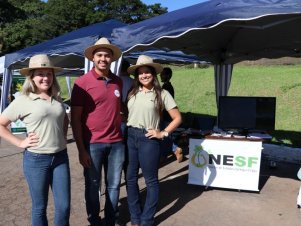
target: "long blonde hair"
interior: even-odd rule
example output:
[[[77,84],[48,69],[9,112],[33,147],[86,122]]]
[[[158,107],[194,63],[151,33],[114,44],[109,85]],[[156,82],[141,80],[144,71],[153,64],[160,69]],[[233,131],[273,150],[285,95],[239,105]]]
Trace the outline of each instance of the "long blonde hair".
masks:
[[[30,71],[28,76],[26,76],[26,78],[22,87],[22,94],[26,95],[27,96],[31,93],[36,93],[37,89],[36,91],[37,88],[33,81],[34,71],[34,69]],[[51,96],[57,100],[61,99],[60,98],[60,92],[61,90],[58,82],[53,70],[52,69],[53,77],[53,82],[51,86],[48,91],[50,96]]]

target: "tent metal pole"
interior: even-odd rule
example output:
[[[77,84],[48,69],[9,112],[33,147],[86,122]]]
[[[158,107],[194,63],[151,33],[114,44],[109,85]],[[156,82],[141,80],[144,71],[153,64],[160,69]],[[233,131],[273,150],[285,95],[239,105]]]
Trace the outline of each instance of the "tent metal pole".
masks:
[[[233,64],[215,64],[214,67],[215,84],[216,98],[217,108],[218,106],[219,96],[227,96],[231,81],[232,74],[233,68]]]

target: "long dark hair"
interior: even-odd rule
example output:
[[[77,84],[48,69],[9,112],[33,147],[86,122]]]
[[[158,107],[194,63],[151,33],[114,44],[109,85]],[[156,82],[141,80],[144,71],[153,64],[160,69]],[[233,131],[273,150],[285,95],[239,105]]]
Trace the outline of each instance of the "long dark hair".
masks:
[[[146,66],[150,69],[151,73],[153,76],[152,84],[156,95],[155,100],[155,104],[157,111],[160,116],[162,116],[163,106],[163,104],[161,94],[162,90],[161,86],[157,77],[157,74],[154,68],[149,66]],[[133,97],[135,97],[138,92],[139,92],[139,88],[141,87],[141,83],[139,82],[139,78],[138,67],[135,71],[134,75],[134,79],[131,90],[128,95],[128,100]]]

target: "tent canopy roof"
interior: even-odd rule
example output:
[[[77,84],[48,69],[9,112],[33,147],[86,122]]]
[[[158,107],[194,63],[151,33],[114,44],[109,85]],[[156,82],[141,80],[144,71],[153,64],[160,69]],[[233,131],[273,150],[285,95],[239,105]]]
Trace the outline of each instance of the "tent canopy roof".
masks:
[[[155,48],[167,51],[178,50],[188,54],[195,54],[202,59],[214,63],[235,63],[243,60],[258,59],[263,57],[272,58],[276,58],[284,56],[300,56],[301,42],[301,33],[298,28],[301,27],[301,0],[211,0],[161,15],[135,24],[113,29],[112,35],[113,37],[112,42],[122,47],[125,53],[129,53],[135,51],[143,51],[149,48]]]
[[[57,66],[65,68],[84,68],[84,54],[83,56],[84,49],[93,44],[101,37],[110,37],[112,29],[118,27],[125,26],[126,24],[116,20],[109,20],[107,21],[98,23],[87,26],[74,31],[70,32],[48,41],[32,46],[10,54],[6,54],[5,67],[7,68],[13,64],[13,69],[18,69],[28,65],[28,61],[31,56],[42,53],[53,57],[54,63]],[[62,56],[59,58],[56,56]]]

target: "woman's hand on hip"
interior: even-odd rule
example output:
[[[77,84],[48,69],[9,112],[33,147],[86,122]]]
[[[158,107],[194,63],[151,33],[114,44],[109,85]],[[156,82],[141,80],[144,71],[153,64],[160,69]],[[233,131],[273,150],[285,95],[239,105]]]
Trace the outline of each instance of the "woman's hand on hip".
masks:
[[[150,129],[146,130],[149,131],[144,135],[150,139],[155,138],[159,139],[163,139],[164,137],[164,133],[163,135],[161,131],[160,133],[160,130],[156,129]]]
[[[21,141],[19,145],[18,146],[22,148],[25,148],[37,146],[39,141],[39,137],[33,132],[29,132],[26,138],[22,140]]]

